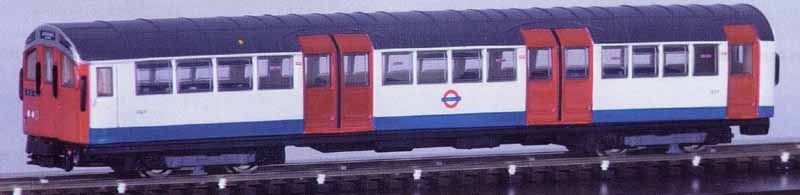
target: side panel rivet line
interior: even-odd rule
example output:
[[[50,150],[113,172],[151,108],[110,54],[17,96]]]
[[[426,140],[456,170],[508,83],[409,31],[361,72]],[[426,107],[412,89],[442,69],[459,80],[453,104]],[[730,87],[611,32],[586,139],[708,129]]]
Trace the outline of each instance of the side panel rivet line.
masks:
[[[513,165],[509,165],[508,167],[508,171],[509,175],[513,176],[514,175],[515,175],[517,170],[517,166],[512,164]]]
[[[317,174],[317,176],[316,181],[318,185],[320,185],[325,184],[326,176],[325,174]]]
[[[600,166],[602,171],[607,171],[610,166],[610,161],[608,160],[602,160]]]
[[[702,159],[701,158],[699,155],[694,155],[692,159],[692,164],[694,167],[698,167],[699,166]]]
[[[227,185],[227,179],[225,178],[219,178],[218,187],[220,189],[225,189]]]
[[[120,194],[125,194],[126,190],[126,184],[124,182],[121,182],[117,183],[117,193]]]
[[[422,175],[422,170],[418,169],[414,169],[413,174],[413,180],[420,180]]]

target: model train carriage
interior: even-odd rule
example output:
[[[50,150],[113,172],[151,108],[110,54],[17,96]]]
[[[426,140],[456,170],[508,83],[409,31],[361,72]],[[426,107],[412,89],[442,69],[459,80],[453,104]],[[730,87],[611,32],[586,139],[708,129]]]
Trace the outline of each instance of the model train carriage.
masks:
[[[40,26],[28,37],[20,79],[20,97],[23,101],[24,130],[29,137],[27,150],[33,164],[70,168],[74,166],[111,166],[116,170],[167,169],[194,166],[282,163],[285,145],[308,146],[324,151],[368,150],[389,151],[408,150],[419,147],[452,146],[459,148],[490,147],[508,143],[565,145],[573,151],[600,151],[640,147],[693,146],[730,142],[732,126],[739,126],[744,134],[766,134],[773,111],[773,93],[778,67],[773,35],[765,16],[750,5],[672,6],[558,8],[377,13],[355,13],[167,19],[51,24]]]

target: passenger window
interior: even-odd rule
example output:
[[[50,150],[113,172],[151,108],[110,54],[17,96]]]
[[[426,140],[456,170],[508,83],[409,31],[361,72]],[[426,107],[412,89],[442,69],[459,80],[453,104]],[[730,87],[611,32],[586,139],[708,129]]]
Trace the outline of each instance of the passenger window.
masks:
[[[730,74],[752,74],[752,64],[753,59],[752,58],[753,52],[752,45],[748,44],[735,44],[737,45],[732,45],[729,49],[731,68]]]
[[[693,75],[698,76],[711,76],[718,75],[717,54],[717,45],[694,45],[694,71]]]
[[[136,63],[136,88],[137,86],[136,95],[169,94],[172,92],[172,69],[170,61],[150,61],[148,62],[142,62]]]
[[[688,46],[684,45],[674,45],[670,46],[664,46],[664,64],[663,71],[665,77],[674,76],[684,76],[688,75]]]
[[[344,68],[344,77],[346,86],[368,86],[369,75],[368,72],[368,54],[348,54],[343,56]]]
[[[627,78],[627,46],[614,46],[612,47],[602,47],[602,78]]]
[[[47,48],[45,54],[45,77],[46,79],[44,80],[48,83],[52,83],[53,77],[53,67],[54,65],[53,52],[51,48]]]
[[[489,57],[489,65],[488,70],[489,72],[488,81],[512,81],[516,80],[516,51],[513,49],[488,49]]]
[[[97,68],[97,96],[100,97],[108,97],[113,96],[113,72],[111,67],[99,67],[101,68]]]
[[[259,89],[289,89],[293,88],[293,56],[263,56],[258,58],[258,71]]]
[[[328,54],[315,54],[313,55],[306,55],[304,61],[305,61],[306,75],[306,86],[310,88],[325,87],[330,87],[330,63]]]
[[[650,77],[658,77],[657,66],[657,62],[658,48],[654,46],[638,46],[633,48],[633,60],[632,58],[633,66],[633,78]]]
[[[418,62],[419,68],[418,73],[419,77],[418,84],[426,84],[445,83],[447,80],[447,55],[445,51],[435,51],[431,52],[418,52]]]
[[[26,79],[32,81],[36,80],[36,67],[38,62],[37,57],[37,50],[33,50],[27,54],[26,61]]]
[[[212,76],[211,71],[211,61],[208,59],[195,59],[191,60],[181,60],[177,62],[178,93],[184,93],[207,92],[211,91],[211,80]]]
[[[565,78],[568,79],[575,80],[580,79],[584,79],[588,78],[588,48],[567,48],[565,54],[565,67],[566,65]]]
[[[66,55],[62,55],[62,72],[61,74],[62,86],[67,87],[74,87],[74,77],[75,79],[74,71],[75,63],[70,57]]]
[[[528,50],[529,62],[528,60],[529,72],[529,80],[551,80],[552,61],[551,48],[530,48]]]
[[[397,52],[393,53],[383,53],[383,85],[390,85],[411,84],[412,76],[412,57],[411,52]]]
[[[482,69],[481,50],[462,50],[460,51],[453,51],[453,83],[480,82],[482,81]]]
[[[218,81],[217,83],[218,91],[233,91],[252,90],[252,74],[253,76],[251,58],[221,58],[217,60],[217,75]]]

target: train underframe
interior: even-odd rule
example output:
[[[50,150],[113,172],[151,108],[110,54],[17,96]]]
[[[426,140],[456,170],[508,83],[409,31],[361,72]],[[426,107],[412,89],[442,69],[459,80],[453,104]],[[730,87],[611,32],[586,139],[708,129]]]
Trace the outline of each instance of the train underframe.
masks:
[[[257,165],[280,164],[285,162],[285,146],[310,147],[325,153],[332,152],[374,150],[379,152],[409,151],[415,148],[438,147],[453,147],[459,149],[483,148],[496,147],[502,144],[543,145],[552,144],[563,145],[571,152],[586,155],[612,155],[635,149],[657,149],[666,152],[689,152],[700,149],[704,146],[731,142],[733,136],[731,126],[738,126],[742,135],[766,135],[769,130],[769,118],[744,120],[715,120],[668,122],[602,124],[559,126],[500,127],[464,129],[447,129],[381,132],[327,135],[299,135],[213,139],[94,145],[71,144],[48,138],[29,136],[26,149],[31,164],[46,167],[57,167],[69,171],[76,167],[111,167],[117,174],[145,176],[149,177],[167,174],[172,170],[190,167],[200,167],[211,173],[222,172],[231,173],[252,171]]]

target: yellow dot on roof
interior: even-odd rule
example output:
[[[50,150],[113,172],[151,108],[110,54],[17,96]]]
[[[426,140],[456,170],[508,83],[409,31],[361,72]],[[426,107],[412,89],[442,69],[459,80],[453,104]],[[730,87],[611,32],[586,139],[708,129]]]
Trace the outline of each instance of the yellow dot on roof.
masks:
[[[239,39],[238,42],[239,45],[244,45],[245,43],[245,41],[241,39]]]

